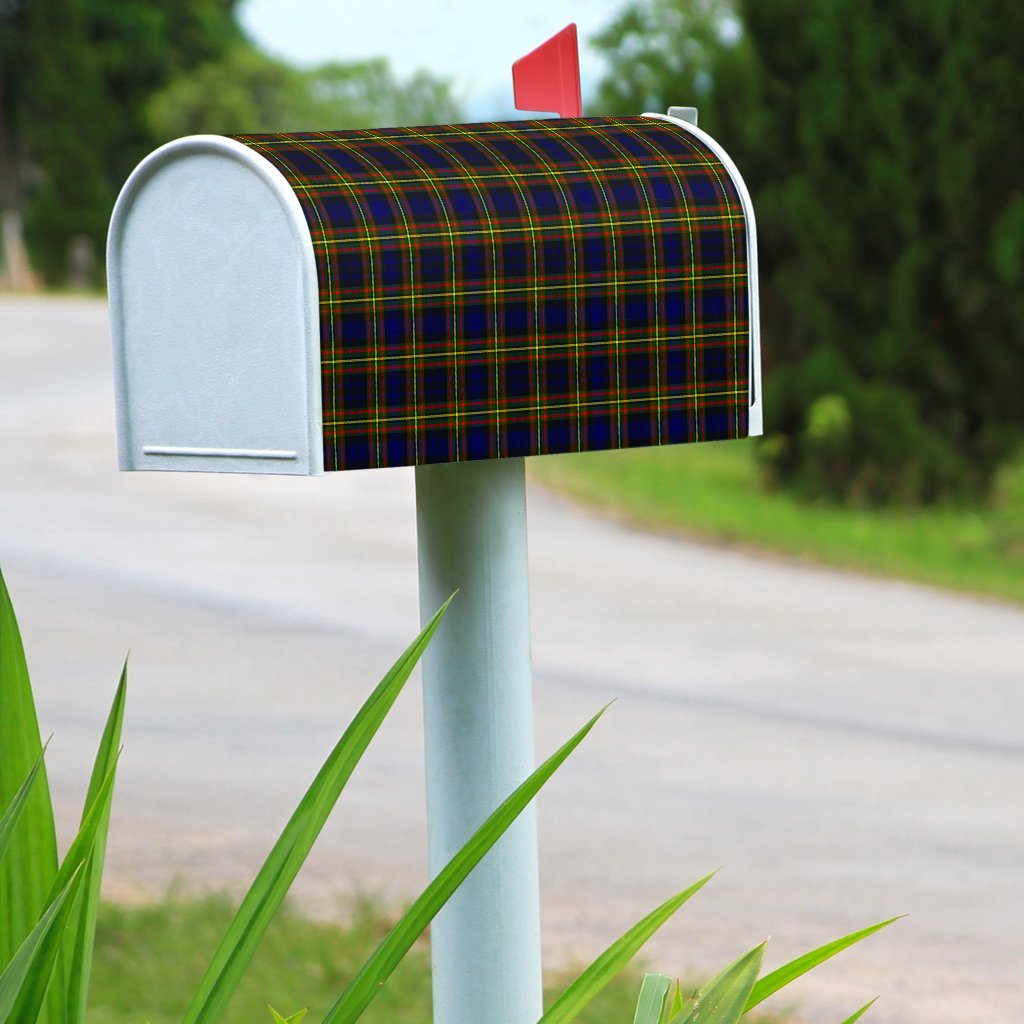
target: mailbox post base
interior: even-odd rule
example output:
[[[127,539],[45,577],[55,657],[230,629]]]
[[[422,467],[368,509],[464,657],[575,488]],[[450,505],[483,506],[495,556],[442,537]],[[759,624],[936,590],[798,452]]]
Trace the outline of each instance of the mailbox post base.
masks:
[[[479,825],[534,768],[524,460],[517,458],[416,467],[416,482],[421,616],[425,622],[455,590],[459,592],[423,659],[429,857],[431,874],[436,874]],[[531,806],[512,826],[437,916],[432,927],[434,1024],[535,1024],[542,1012],[538,868],[535,814]]]

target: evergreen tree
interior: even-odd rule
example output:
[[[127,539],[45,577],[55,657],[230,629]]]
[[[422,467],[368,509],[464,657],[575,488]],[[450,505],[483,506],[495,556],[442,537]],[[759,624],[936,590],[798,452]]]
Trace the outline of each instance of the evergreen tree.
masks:
[[[180,135],[201,132],[224,133],[446,122],[460,117],[447,83],[420,71],[404,82],[397,81],[384,60],[329,64],[305,72],[262,53],[245,39],[234,18],[238,0],[0,0],[0,211],[13,208],[23,211],[32,261],[48,282],[59,283],[66,277],[69,240],[84,235],[101,254],[111,210],[121,185],[141,158],[158,145]]]
[[[50,281],[63,280],[69,239],[84,235],[101,252],[113,199],[128,172],[153,144],[144,111],[149,97],[175,74],[213,57],[241,35],[234,20],[235,0],[0,0],[0,184],[0,205],[23,210],[30,251],[37,269]]]
[[[603,98],[611,109],[692,102],[702,105],[702,124],[728,147],[751,188],[759,224],[764,352],[770,371],[765,406],[769,438],[761,450],[774,475],[809,495],[827,494],[862,501],[920,500],[986,491],[996,467],[1024,438],[1024,408],[1017,393],[1024,376],[1024,200],[1020,179],[1024,143],[1018,130],[1024,96],[1024,7],[1005,0],[809,0],[742,0],[736,5],[655,0],[630,8],[598,42],[615,57]]]
[[[24,211],[32,263],[48,280],[63,278],[69,240],[76,235],[86,236],[98,247],[105,234],[104,210],[109,208],[111,185],[102,162],[111,145],[111,110],[94,51],[87,45],[87,23],[80,0],[31,0],[23,10],[22,45],[17,50],[17,94],[15,151],[24,164],[13,167],[19,204]]]

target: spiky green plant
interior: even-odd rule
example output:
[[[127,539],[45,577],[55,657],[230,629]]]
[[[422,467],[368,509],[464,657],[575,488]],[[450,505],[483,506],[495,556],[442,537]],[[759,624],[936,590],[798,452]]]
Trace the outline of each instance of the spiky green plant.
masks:
[[[96,755],[79,830],[63,859],[57,862],[55,826],[35,708],[19,630],[6,586],[0,573],[0,807],[6,808],[0,816],[0,1024],[84,1024],[102,869],[127,686],[127,667],[123,671]],[[328,757],[279,837],[241,904],[211,960],[183,1018],[183,1024],[217,1024],[259,944],[352,773],[394,703],[442,619],[450,601],[443,606],[378,684]],[[600,711],[531,775],[491,815],[407,909],[327,1013],[321,1024],[354,1024],[445,902],[597,722]],[[665,975],[648,974],[641,987],[634,1024],[736,1024],[744,1014],[803,974],[891,923],[893,918],[828,943],[760,978],[764,943],[745,954],[688,999]],[[710,874],[664,902],[617,939],[555,1001],[537,1024],[569,1024],[635,955],[648,939],[711,879]],[[273,1024],[301,1024],[304,1009],[285,1018],[270,1008]],[[843,1024],[853,1024],[868,1010],[869,1002]]]
[[[0,807],[4,807],[0,828],[0,1024],[85,1024],[85,1011],[105,842],[128,675],[123,671],[93,770],[80,830],[62,861],[57,862],[55,826],[34,703],[19,630],[6,586],[0,574]],[[261,868],[215,952],[184,1015],[183,1024],[216,1024],[352,773],[438,627],[447,608],[447,601],[392,667],[360,709],[311,784]],[[600,712],[554,753],[495,810],[416,899],[353,978],[325,1019],[332,1024],[349,1024],[357,1020],[445,902],[597,722]],[[285,1019],[296,1024],[302,1013]]]
[[[123,671],[95,758],[79,830],[63,859],[58,862],[54,820],[35,708],[21,639],[5,582],[0,573],[0,806],[6,806],[0,826],[0,1022],[24,1024],[83,1024],[108,823],[123,717],[126,675]],[[60,984],[50,984],[51,975],[60,977]]]
[[[760,972],[767,942],[763,942],[738,958],[691,996],[684,996],[681,984],[664,974],[650,973],[644,976],[638,999],[633,1024],[738,1024],[746,1014],[796,979],[848,948],[900,919],[892,918],[854,932],[816,948],[761,977]],[[647,937],[707,881],[706,877],[664,905],[618,940],[574,981],[542,1017],[538,1024],[568,1024],[616,974],[637,949],[638,933]],[[853,1024],[863,1016],[876,1000],[871,1000],[842,1023]]]

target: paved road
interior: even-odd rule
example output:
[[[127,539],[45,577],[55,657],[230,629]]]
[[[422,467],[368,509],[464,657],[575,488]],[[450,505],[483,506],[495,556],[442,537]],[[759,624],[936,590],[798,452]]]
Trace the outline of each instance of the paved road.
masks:
[[[1020,1024],[1024,1007],[1024,610],[650,535],[606,522],[537,490],[531,493],[531,556],[539,749],[547,752],[611,697],[620,699],[545,794],[540,805],[545,939],[551,963],[588,956],[649,907],[710,868],[725,866],[718,878],[658,939],[650,958],[663,971],[716,967],[770,933],[772,963],[853,927],[902,911],[912,916],[799,986],[801,1020],[835,1021],[878,992],[878,1024]],[[97,301],[0,299],[0,560],[15,596],[36,680],[59,812],[70,830],[85,771],[125,650],[132,648],[130,705],[109,860],[109,892],[122,897],[151,895],[175,880],[236,888],[249,877],[340,728],[417,626],[412,479],[407,471],[337,474],[318,480],[115,473],[105,307]],[[423,880],[422,752],[417,689],[411,685],[355,779],[299,883],[305,904],[330,914],[344,891],[363,888],[399,899]]]

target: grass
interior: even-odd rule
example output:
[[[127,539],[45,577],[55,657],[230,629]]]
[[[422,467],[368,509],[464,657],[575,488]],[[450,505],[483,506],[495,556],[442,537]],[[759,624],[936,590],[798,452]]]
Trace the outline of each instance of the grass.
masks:
[[[644,526],[680,532],[710,540],[750,545],[830,565],[1024,602],[1024,550],[1019,542],[1008,544],[1000,541],[1005,519],[988,509],[953,507],[876,510],[801,503],[784,493],[763,490],[751,440],[543,457],[529,462],[532,478],[594,507],[614,512]]]
[[[190,997],[235,909],[226,898],[214,896],[187,898],[172,895],[159,903],[134,907],[104,903],[99,916],[88,1024],[178,1024]],[[272,925],[224,1017],[223,1024],[269,1024],[268,1003],[284,1015],[309,1006],[308,1021],[319,1021],[395,920],[370,899],[349,904],[344,926],[310,921],[285,905]],[[365,1024],[430,1024],[430,976],[428,946],[422,942],[412,949],[361,1020]],[[580,1024],[631,1024],[641,975],[638,971],[621,975],[579,1017]],[[560,989],[566,978],[551,979]]]
[[[87,1024],[179,1024],[188,999],[236,908],[232,901],[222,895],[188,896],[172,893],[159,902],[136,906],[104,903],[99,914]],[[269,1004],[284,1015],[309,1006],[310,1023],[318,1021],[397,919],[372,898],[353,898],[338,912],[344,924],[323,923],[305,918],[286,903],[279,912],[222,1019],[222,1024],[270,1024]],[[359,1024],[431,1024],[429,946],[423,939],[410,951],[361,1019]],[[642,964],[634,964],[612,981],[576,1018],[577,1024],[632,1024],[643,973]],[[578,972],[569,969],[547,979],[546,1006]],[[743,1017],[752,1024],[785,1024],[786,1017],[759,1009]],[[686,992],[697,989],[693,981]]]

